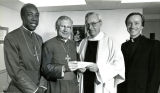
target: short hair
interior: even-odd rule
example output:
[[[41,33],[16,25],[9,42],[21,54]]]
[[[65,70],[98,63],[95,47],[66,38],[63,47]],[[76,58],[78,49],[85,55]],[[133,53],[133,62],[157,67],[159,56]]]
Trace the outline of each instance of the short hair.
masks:
[[[141,13],[137,12],[133,12],[129,14],[126,18],[125,23],[127,27],[127,22],[130,17],[134,15],[139,15],[141,17],[142,23],[143,28],[145,24],[145,19],[143,15]]]
[[[94,15],[94,14],[98,17],[99,21],[103,22],[102,21],[102,17],[97,13],[93,12],[88,12],[85,16],[85,24],[87,22],[88,18],[90,15]]]
[[[34,4],[28,3],[26,5],[25,3],[22,7],[20,12],[21,18],[24,16],[25,12],[27,7],[33,7],[37,9],[38,10],[36,6]]]
[[[61,21],[64,20],[68,20],[72,23],[70,24],[73,24],[73,22],[71,18],[67,16],[63,15],[65,16],[60,16],[57,20],[55,24],[56,28],[57,31],[58,26],[59,26]]]

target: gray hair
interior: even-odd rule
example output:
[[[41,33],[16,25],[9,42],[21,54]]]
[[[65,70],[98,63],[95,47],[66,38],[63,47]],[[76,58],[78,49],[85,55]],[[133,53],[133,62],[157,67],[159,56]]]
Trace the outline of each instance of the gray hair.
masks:
[[[60,16],[57,20],[55,24],[57,31],[61,21],[64,20],[68,20],[72,23],[70,24],[73,24],[73,21],[70,17],[66,16]]]
[[[92,15],[96,15],[98,17],[99,21],[103,22],[102,21],[102,18],[98,13],[94,12],[88,12],[85,17],[85,24],[86,22],[87,21],[89,16]]]

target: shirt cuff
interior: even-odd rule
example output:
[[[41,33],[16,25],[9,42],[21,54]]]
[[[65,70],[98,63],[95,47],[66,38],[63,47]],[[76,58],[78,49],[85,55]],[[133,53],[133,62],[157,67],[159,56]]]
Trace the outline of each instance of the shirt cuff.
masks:
[[[99,69],[96,73],[96,83],[97,85],[101,83],[102,81],[101,76],[99,72]]]
[[[62,66],[62,71],[61,76],[64,77],[65,67],[66,66]]]
[[[38,89],[37,87],[37,89],[32,93],[36,93]]]
[[[47,90],[48,89],[44,86],[39,86],[45,89],[43,90]]]

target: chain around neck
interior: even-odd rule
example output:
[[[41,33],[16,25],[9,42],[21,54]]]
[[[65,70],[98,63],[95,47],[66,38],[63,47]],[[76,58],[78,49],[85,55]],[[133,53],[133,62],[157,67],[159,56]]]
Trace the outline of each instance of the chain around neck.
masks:
[[[29,45],[27,41],[26,37],[22,29],[21,31],[25,40],[25,43],[26,43],[28,49],[31,55],[35,56],[35,54],[31,51],[31,48],[29,47]],[[40,45],[37,38],[36,37],[34,33],[34,37],[37,41],[38,42],[38,47],[40,51]],[[37,49],[34,50],[37,52]],[[36,46],[35,47],[36,48]],[[33,33],[32,34],[33,34]],[[38,53],[37,54],[38,54]]]
[[[61,43],[62,46],[66,54],[69,55],[68,53],[69,51],[69,46],[67,46],[66,45],[67,49],[63,46],[65,46],[64,44],[66,43]]]

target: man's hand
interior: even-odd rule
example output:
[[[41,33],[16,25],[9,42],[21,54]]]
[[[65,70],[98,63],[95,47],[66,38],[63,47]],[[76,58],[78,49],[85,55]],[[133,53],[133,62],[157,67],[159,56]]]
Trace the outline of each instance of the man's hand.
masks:
[[[81,71],[79,72],[84,73],[86,70],[86,68],[79,68],[78,71]]]
[[[90,64],[92,65],[87,66],[87,70],[88,69],[92,72],[97,72],[99,70],[97,64],[93,63],[95,64]]]
[[[72,71],[73,71],[77,70],[78,66],[78,65],[77,61],[69,61],[68,64],[69,69]]]

